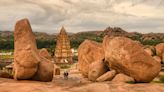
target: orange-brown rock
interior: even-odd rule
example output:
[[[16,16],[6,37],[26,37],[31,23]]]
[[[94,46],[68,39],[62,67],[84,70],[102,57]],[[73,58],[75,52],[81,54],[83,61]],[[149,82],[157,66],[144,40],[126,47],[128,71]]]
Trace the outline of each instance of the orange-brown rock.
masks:
[[[108,71],[108,67],[105,65],[104,61],[98,61],[91,63],[89,66],[88,79],[92,81],[96,81],[96,79]]]
[[[86,40],[82,43],[81,43],[78,49],[78,67],[84,77],[88,77],[89,66],[92,62],[101,61],[102,61],[103,58],[104,60],[104,52],[102,46],[102,44],[100,43],[98,43],[94,41],[88,40]]]
[[[30,79],[34,75],[37,70],[37,67],[39,62],[39,58],[37,52],[36,42],[35,37],[32,31],[29,21],[26,19],[25,19],[18,21],[16,24],[14,34],[14,73],[15,71],[14,76],[14,78],[17,79]]]
[[[153,57],[146,53],[142,47],[140,43],[124,37],[119,37],[111,38],[107,36],[104,39],[103,43],[103,47],[105,52],[105,61],[107,61],[109,65],[110,69],[114,69],[115,70],[119,73],[122,73],[131,77],[135,79],[136,82],[149,82],[153,80],[158,74],[161,68],[160,65],[160,63],[154,60]]]
[[[14,72],[14,76],[13,74],[14,79],[19,80],[24,80],[22,79],[26,80],[24,79],[30,79],[34,76],[37,71],[37,67],[33,67],[27,68],[23,66],[21,66],[18,64],[16,63],[18,62],[14,62],[14,68],[13,66],[14,71],[13,69]]]
[[[164,54],[163,52],[162,59],[163,64],[164,62]]]
[[[53,78],[53,63],[44,57],[47,57],[41,53],[43,52],[39,53],[37,48],[36,43],[35,37],[32,31],[29,21],[26,19],[22,19],[16,23],[14,34],[14,42],[15,40],[14,47],[14,64],[13,69],[14,75],[14,79],[18,80],[19,79],[33,79],[41,81],[51,81]]]
[[[0,70],[0,78],[12,78],[14,77],[10,74],[6,72],[1,72]]]
[[[54,74],[56,75],[60,75],[60,67],[55,64],[54,65]]]
[[[151,57],[153,54],[153,53],[151,49],[149,48],[145,48],[144,51],[147,52]]]
[[[151,53],[151,57],[152,56],[156,55],[156,51],[155,46],[147,45],[143,45],[144,51],[145,49],[148,50],[148,54],[150,54]],[[149,52],[150,52],[150,53],[149,53]]]
[[[45,58],[42,58],[41,62],[39,62],[38,69],[33,79],[36,80],[48,82],[48,81],[52,81],[53,78],[54,66],[52,62],[52,61],[49,60]]]
[[[156,52],[157,56],[160,56],[158,57],[162,58],[162,54],[164,53],[164,43],[159,43],[161,44],[158,44],[154,47],[156,48]]]
[[[113,79],[116,74],[116,71],[114,70],[110,70],[112,71],[109,71],[105,73],[96,79],[97,82],[110,81]]]
[[[39,55],[40,57],[45,58],[49,60],[52,60],[52,58],[50,54],[49,53],[46,48],[43,48],[39,50]]]
[[[153,56],[153,57],[157,62],[161,63],[162,60],[161,59],[159,56]]]
[[[129,82],[135,82],[134,78],[128,76],[124,74],[120,74],[122,73],[118,74],[113,78],[112,82],[126,82],[124,83]]]

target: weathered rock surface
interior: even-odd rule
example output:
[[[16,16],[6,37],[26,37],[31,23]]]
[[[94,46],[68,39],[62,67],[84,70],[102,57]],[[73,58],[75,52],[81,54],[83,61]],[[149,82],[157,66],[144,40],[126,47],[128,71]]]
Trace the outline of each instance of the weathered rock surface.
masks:
[[[144,51],[147,52],[151,57],[153,54],[153,53],[151,49],[149,48],[145,48]]]
[[[92,81],[97,81],[95,80],[106,72],[108,71],[108,69],[104,62],[102,61],[98,61],[91,63],[89,66],[89,68],[88,79]]]
[[[12,78],[14,77],[10,74],[9,73],[0,71],[0,78]]]
[[[35,38],[34,33],[33,35],[32,30],[28,20],[26,19],[25,19],[18,21],[16,24],[14,34],[14,64],[14,78],[17,79],[30,79],[34,75],[37,70],[37,66],[39,62],[40,61],[38,56],[37,54],[37,50]]]
[[[44,58],[43,57],[41,62],[39,62],[38,69],[35,76],[34,75],[34,80],[45,81],[45,82],[50,81],[52,81],[53,77],[54,67],[53,63],[49,60]]]
[[[110,81],[113,79],[116,74],[116,71],[114,70],[110,70],[112,71],[109,71],[105,73],[96,79],[97,82]]]
[[[161,59],[162,57],[163,52],[164,54],[164,43],[159,43],[161,44],[157,44],[155,47],[156,49],[156,53]]]
[[[164,62],[164,54],[163,52],[162,59],[163,64]]]
[[[35,74],[37,71],[37,67],[26,68],[26,67],[21,66],[18,64],[16,63],[18,62],[14,62],[14,79],[19,80],[27,79],[31,79]]]
[[[156,55],[156,51],[155,46],[147,45],[143,45],[144,50],[150,55],[152,56]]]
[[[46,48],[43,48],[39,50],[39,56],[45,58],[49,60],[52,60],[52,58],[50,54],[49,53]]]
[[[54,74],[56,75],[60,75],[60,67],[55,64],[54,65]]]
[[[46,57],[44,53],[44,56],[42,52],[46,52],[45,51],[41,51],[39,54],[36,44],[36,42],[35,37],[32,31],[29,21],[26,19],[22,19],[16,23],[14,34],[14,42],[15,40],[14,47],[14,65],[13,69],[14,73],[14,79],[18,80],[19,79],[33,79],[41,81],[51,81],[53,77],[53,63],[45,58]]]
[[[157,56],[159,56],[164,64],[164,43],[161,43],[157,45],[156,45],[155,49],[156,47],[156,52]]]
[[[161,59],[159,56],[153,56],[153,57],[157,62],[161,63],[162,60]]]
[[[89,65],[93,62],[100,61],[104,59],[104,52],[102,46],[102,44],[100,43],[98,43],[94,41],[88,40],[86,40],[79,46],[78,51],[78,67],[84,77],[88,77]]]
[[[117,74],[112,81],[113,82],[126,82],[124,83],[129,82],[133,82],[134,84],[135,80],[131,77],[128,76],[124,74],[119,73],[121,74]]]
[[[110,69],[113,69],[117,71],[118,73],[122,73],[127,75],[135,79],[136,82],[149,82],[153,80],[158,74],[161,68],[160,63],[154,60],[152,56],[148,55],[141,46],[140,43],[124,37],[119,37],[111,38],[107,36],[106,36],[103,41],[103,46],[105,53],[105,61],[108,62]]]

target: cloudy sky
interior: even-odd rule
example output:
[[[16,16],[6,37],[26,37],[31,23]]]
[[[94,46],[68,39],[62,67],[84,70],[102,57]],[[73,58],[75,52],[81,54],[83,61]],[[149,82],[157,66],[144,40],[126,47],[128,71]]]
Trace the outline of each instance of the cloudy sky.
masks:
[[[16,21],[21,19],[24,18],[28,18],[30,21],[33,31],[37,31],[51,33],[57,33],[61,27],[61,26],[65,26],[66,30],[69,32],[90,31],[88,30],[103,30],[107,27],[109,26],[114,27],[120,27],[130,32],[135,31],[144,33],[151,32],[157,32],[164,33],[164,0],[0,0],[0,30],[14,30],[14,26]]]

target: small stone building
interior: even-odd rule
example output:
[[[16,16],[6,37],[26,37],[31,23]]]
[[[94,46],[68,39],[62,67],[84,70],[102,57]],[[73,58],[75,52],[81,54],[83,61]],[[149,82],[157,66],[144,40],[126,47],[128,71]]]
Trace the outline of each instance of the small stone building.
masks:
[[[71,50],[70,41],[68,36],[64,27],[62,27],[60,32],[57,38],[57,42],[54,55],[55,61],[57,63],[72,63],[73,62],[72,57],[73,55]]]

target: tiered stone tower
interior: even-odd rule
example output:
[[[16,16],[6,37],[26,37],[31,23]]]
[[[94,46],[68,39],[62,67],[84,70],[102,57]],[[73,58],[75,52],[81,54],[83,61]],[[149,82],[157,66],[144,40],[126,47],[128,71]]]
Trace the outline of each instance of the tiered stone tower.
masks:
[[[55,55],[54,53],[55,57],[54,55],[56,63],[72,63],[72,55],[73,55],[71,50],[69,37],[68,36],[66,32],[64,27],[62,27],[60,32],[57,38],[57,42],[55,50]]]

